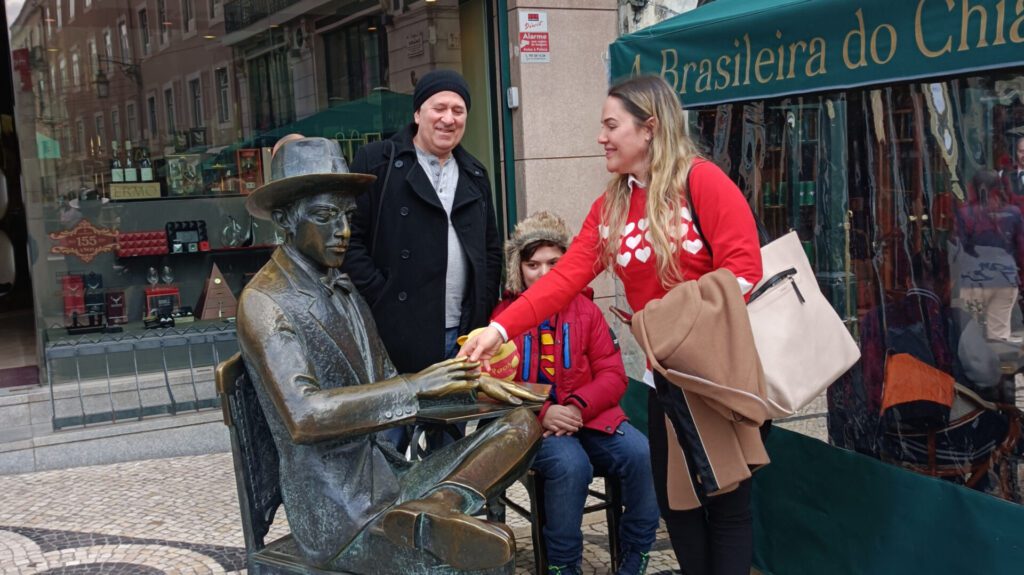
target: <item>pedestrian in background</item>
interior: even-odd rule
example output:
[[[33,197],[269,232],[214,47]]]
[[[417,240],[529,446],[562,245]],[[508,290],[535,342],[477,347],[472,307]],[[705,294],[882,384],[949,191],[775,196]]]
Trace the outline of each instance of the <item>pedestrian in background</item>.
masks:
[[[499,295],[502,254],[488,176],[482,164],[461,146],[471,102],[469,87],[461,75],[452,70],[435,70],[423,76],[416,84],[413,95],[413,122],[390,139],[365,145],[355,154],[351,171],[378,176],[373,191],[358,198],[348,253],[343,268],[371,307],[382,341],[399,372],[415,372],[457,353],[457,336],[486,324]],[[388,435],[403,452],[409,433],[400,427]]]
[[[606,169],[614,175],[601,196],[593,203],[580,232],[556,267],[492,320],[490,326],[464,344],[460,353],[475,359],[487,359],[503,341],[527,331],[568,303],[604,269],[609,268],[621,279],[629,305],[636,311],[667,294],[673,286],[724,267],[734,275],[745,298],[762,275],[758,237],[752,213],[740,191],[716,165],[703,159],[685,133],[682,110],[676,94],[661,78],[641,75],[611,87],[603,106],[598,143],[605,149]],[[746,473],[746,479],[706,493],[690,465],[688,481],[669,482],[670,457],[679,460],[680,445],[670,441],[663,407],[652,389],[649,401],[649,433],[655,493],[683,574],[749,575],[752,552],[749,467],[769,461],[758,436],[756,449],[738,462]],[[653,387],[673,385],[649,369],[644,380]],[[714,249],[709,250],[694,227],[692,212],[698,212],[701,232]]]

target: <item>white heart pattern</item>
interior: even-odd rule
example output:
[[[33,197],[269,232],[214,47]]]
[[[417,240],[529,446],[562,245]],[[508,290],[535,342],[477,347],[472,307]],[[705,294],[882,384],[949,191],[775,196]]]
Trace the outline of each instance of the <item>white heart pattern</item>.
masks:
[[[652,243],[652,233],[649,231],[647,231],[644,236],[645,240],[649,243]]]
[[[635,255],[637,260],[643,263],[647,261],[651,255],[653,249],[649,246],[646,246],[643,248],[635,251]]]
[[[629,249],[633,249],[637,247],[641,240],[640,234],[626,238],[625,243]]]
[[[681,217],[684,221],[688,222],[692,221],[692,219],[690,211],[687,207],[682,207],[681,210]]]
[[[687,240],[682,243],[683,248],[688,252],[692,254],[696,254],[703,247],[703,243],[699,238],[694,240]]]
[[[623,229],[623,235],[626,236],[630,235],[631,233],[635,228],[636,224],[633,222],[629,222]]]
[[[608,226],[604,225],[599,225],[598,227],[599,233],[601,238],[606,239],[609,237],[610,228]]]
[[[645,218],[641,218],[638,222],[637,226],[638,226],[639,230],[642,231],[646,230],[648,226],[648,220]]]
[[[626,267],[632,259],[632,255],[629,251],[624,253],[617,254],[616,261],[620,267]]]

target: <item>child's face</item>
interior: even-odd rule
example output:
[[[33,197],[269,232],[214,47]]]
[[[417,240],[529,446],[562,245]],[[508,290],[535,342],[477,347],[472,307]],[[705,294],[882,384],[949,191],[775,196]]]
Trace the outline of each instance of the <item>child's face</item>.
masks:
[[[549,272],[558,261],[564,252],[559,248],[551,246],[544,246],[537,249],[529,260],[526,260],[521,263],[521,271],[526,289],[530,287],[538,280]]]

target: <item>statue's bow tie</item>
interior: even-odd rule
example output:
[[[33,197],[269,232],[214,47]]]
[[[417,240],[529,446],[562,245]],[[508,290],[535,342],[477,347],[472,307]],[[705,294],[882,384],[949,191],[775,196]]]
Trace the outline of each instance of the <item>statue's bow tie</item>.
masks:
[[[320,277],[320,281],[324,288],[328,291],[330,295],[333,295],[335,289],[339,289],[346,295],[352,292],[354,286],[347,274],[341,273],[334,273]]]

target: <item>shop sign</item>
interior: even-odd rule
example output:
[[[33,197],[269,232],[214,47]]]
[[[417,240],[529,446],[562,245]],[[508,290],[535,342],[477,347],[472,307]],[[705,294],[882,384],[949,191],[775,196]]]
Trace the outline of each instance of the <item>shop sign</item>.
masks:
[[[659,74],[674,88],[685,105],[708,105],[730,101],[770,98],[793,93],[836,89],[1024,65],[1024,1],[988,0],[916,0],[895,2],[891,0],[750,0],[743,2],[714,2],[617,40],[610,48],[612,78],[641,74]]]
[[[76,256],[85,263],[90,263],[98,254],[113,251],[117,244],[117,230],[109,228],[99,228],[83,218],[72,228],[48,234],[53,243],[49,253]]]
[[[521,11],[519,15],[519,52],[521,61],[525,63],[538,62],[550,62],[550,55],[547,12]]]
[[[12,56],[13,68],[18,75],[20,80],[21,91],[28,92],[32,92],[31,65],[31,51],[27,48],[12,50]]]

